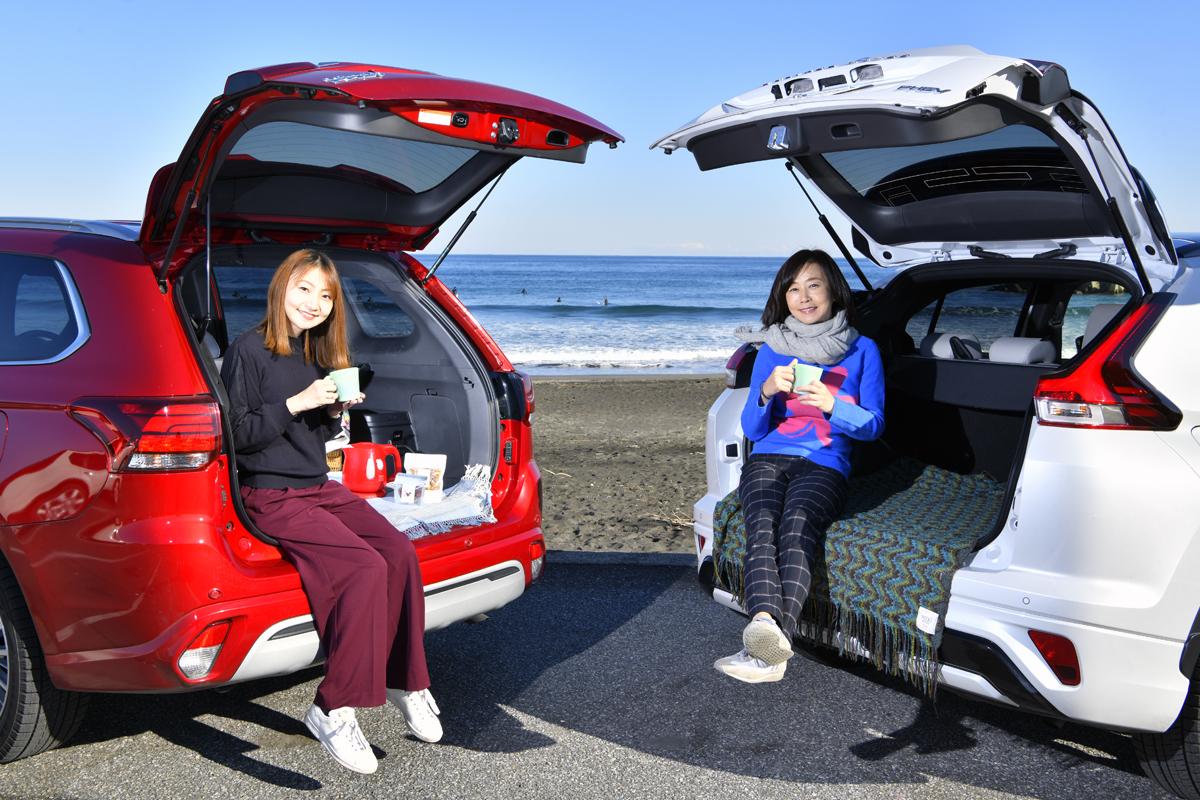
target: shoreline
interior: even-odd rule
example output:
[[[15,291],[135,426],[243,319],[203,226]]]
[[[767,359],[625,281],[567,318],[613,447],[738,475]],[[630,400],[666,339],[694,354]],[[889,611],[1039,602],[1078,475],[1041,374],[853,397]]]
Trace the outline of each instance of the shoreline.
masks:
[[[543,476],[543,530],[548,550],[620,553],[668,553],[689,554],[693,552],[692,507],[705,493],[704,435],[709,407],[725,387],[723,374],[655,376],[535,376],[534,458]]]
[[[697,380],[724,380],[725,376],[723,372],[643,374],[631,373],[592,374],[567,375],[563,374],[540,375],[536,374],[530,375],[535,384],[544,383],[559,383],[605,381],[633,382]]]

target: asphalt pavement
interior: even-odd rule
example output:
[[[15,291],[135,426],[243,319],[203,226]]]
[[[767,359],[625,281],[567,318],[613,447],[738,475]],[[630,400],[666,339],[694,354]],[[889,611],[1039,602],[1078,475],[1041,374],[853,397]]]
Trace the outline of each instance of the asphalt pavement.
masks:
[[[0,768],[0,798],[275,798],[279,797],[434,798],[765,798],[1165,798],[1139,770],[1128,737],[1074,725],[1054,726],[1040,719],[942,693],[932,703],[900,681],[832,657],[796,656],[781,683],[749,686],[715,673],[711,661],[740,649],[741,617],[712,603],[698,588],[688,557],[552,553],[544,580],[519,600],[479,624],[462,624],[427,635],[428,658],[447,736],[435,746],[407,737],[401,716],[387,707],[360,711],[359,719],[381,760],[373,777],[350,773],[327,757],[299,720],[313,696],[319,670],[215,692],[162,696],[97,696],[80,734],[69,746]]]

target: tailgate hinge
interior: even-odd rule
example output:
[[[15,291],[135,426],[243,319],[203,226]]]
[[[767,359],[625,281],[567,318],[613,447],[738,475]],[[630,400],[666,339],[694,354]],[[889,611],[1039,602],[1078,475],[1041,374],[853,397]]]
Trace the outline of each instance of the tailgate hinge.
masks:
[[[1126,248],[1117,246],[1106,246],[1101,251],[1099,259],[1101,263],[1108,264],[1119,265],[1124,263],[1126,259]]]

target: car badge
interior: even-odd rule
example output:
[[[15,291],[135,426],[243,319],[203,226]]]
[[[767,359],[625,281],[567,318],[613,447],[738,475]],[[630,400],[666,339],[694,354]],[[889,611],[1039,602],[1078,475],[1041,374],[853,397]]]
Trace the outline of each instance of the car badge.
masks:
[[[327,83],[336,85],[366,80],[382,78],[384,73],[377,71],[366,71],[364,72],[345,73],[324,78],[323,81]]]

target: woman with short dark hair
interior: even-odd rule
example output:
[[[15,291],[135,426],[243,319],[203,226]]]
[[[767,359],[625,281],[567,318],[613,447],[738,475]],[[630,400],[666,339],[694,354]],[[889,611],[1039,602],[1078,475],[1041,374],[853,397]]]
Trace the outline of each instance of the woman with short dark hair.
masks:
[[[810,587],[812,559],[823,536],[845,503],[851,441],[877,439],[883,428],[884,381],[878,347],[852,327],[852,297],[846,280],[829,255],[820,250],[800,250],[787,259],[777,272],[762,317],[762,330],[750,332],[749,340],[762,342],[752,372],[749,394],[741,416],[743,432],[754,445],[738,486],[746,528],[745,605],[752,619],[743,631],[743,649],[737,654],[716,660],[715,669],[749,683],[778,681],[783,677],[800,613]]]

